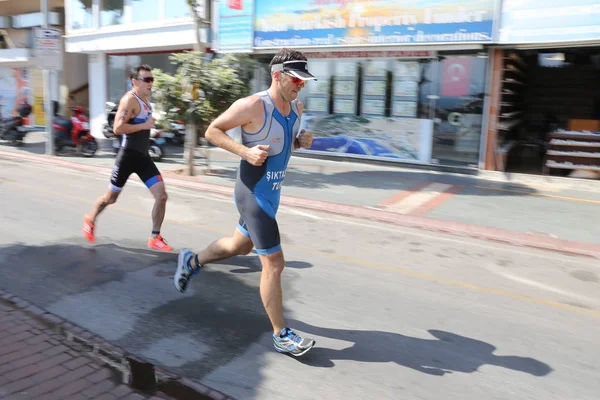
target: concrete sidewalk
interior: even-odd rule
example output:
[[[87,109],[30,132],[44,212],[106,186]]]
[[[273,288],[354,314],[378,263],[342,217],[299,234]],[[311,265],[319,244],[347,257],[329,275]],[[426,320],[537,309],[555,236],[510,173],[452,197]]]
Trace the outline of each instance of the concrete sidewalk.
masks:
[[[135,392],[132,388],[120,381],[115,371],[87,355],[84,351],[54,332],[37,319],[7,302],[0,302],[0,398],[8,400],[29,399],[41,400],[110,399],[136,400],[147,399],[172,399],[162,394],[150,396]]]
[[[118,350],[106,342],[102,343],[90,333],[52,314],[10,294],[0,290],[0,399],[5,400],[119,400],[232,400],[223,394],[184,378],[180,379],[164,371],[156,372],[151,364],[134,356],[119,356]],[[128,362],[127,366],[122,365],[124,361]]]
[[[291,159],[282,193],[282,205],[376,220],[396,224],[516,244],[580,254],[600,255],[600,217],[597,212],[600,201],[600,181],[543,176],[507,175],[482,171],[477,175],[347,162],[340,162],[309,158],[299,155]],[[168,185],[200,190],[231,196],[233,190],[239,158],[216,148],[209,149],[211,172],[193,177],[182,176],[183,160],[180,148],[168,148],[167,157],[158,164]],[[0,157],[49,163],[79,170],[109,174],[114,161],[114,153],[102,152],[89,159],[74,156],[54,157],[43,156],[44,147],[41,137],[28,136],[26,145],[19,148],[4,146],[0,147]],[[199,171],[205,160],[198,159]]]

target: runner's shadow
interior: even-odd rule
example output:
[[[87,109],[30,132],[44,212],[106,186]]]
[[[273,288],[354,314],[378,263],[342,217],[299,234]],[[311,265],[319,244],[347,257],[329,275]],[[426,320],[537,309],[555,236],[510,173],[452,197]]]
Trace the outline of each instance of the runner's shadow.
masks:
[[[364,362],[393,363],[430,375],[441,376],[454,372],[470,373],[475,372],[484,365],[493,365],[533,375],[538,377],[547,375],[553,370],[550,366],[533,358],[509,355],[505,356],[492,354],[497,348],[488,343],[449,332],[438,330],[427,331],[436,339],[426,339],[407,336],[393,332],[343,330],[315,327],[295,320],[292,325],[300,332],[305,332],[309,335],[315,335],[352,343],[351,346],[340,349],[316,347],[298,360],[304,364],[316,367],[330,368],[335,366],[335,361],[343,360]]]
[[[224,260],[214,262],[213,264],[222,265],[227,265],[241,267],[230,271],[231,273],[244,274],[259,272],[263,269],[262,268],[259,258],[253,249],[252,255],[244,256],[237,256]],[[305,269],[310,268],[314,265],[310,263],[302,261],[286,261],[286,268],[295,269]]]

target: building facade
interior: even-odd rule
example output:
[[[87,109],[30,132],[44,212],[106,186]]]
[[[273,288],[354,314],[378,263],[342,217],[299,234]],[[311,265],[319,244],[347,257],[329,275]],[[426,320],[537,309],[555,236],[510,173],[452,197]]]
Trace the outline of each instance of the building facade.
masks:
[[[34,45],[34,29],[43,25],[43,16],[40,10],[40,1],[34,0],[8,0],[0,3],[0,114],[4,116],[11,115],[20,101],[26,99],[33,107],[33,113],[28,119],[30,125],[45,126],[43,71],[36,66],[33,49]],[[69,102],[69,96],[74,96],[80,99],[83,104],[87,103],[87,76],[79,66],[82,60],[78,55],[65,53],[64,46],[61,54],[63,69],[50,74],[50,96],[52,100],[57,100],[63,106]],[[49,0],[49,11],[48,26],[64,33],[64,0]]]
[[[70,53],[85,55],[89,87],[89,109],[92,134],[97,137],[102,137],[102,124],[106,121],[105,106],[107,101],[117,102],[124,93],[130,89],[129,68],[144,63],[167,72],[174,72],[174,67],[169,60],[169,55],[173,52],[192,49],[197,41],[192,17],[186,0],[67,0],[66,9],[66,25],[65,50]],[[209,47],[210,31],[205,28],[200,31],[201,46],[205,48]],[[206,18],[204,14],[200,16]]]
[[[495,42],[490,71],[491,83],[490,89],[489,128],[487,133],[486,168],[500,171],[600,178],[600,4],[595,0],[574,0],[567,2],[556,0],[532,0],[525,2],[503,1],[497,42]]]
[[[482,140],[485,124],[484,105],[487,99],[489,45],[493,43],[497,19],[497,3],[493,0],[464,1],[460,0],[442,1],[433,0],[412,5],[401,2],[384,0],[376,2],[358,1],[301,0],[283,5],[272,0],[241,1],[231,0],[219,3],[219,14],[214,44],[217,52],[244,52],[253,54],[262,64],[258,74],[256,90],[267,87],[270,81],[268,62],[280,47],[289,47],[301,50],[308,56],[311,69],[319,81],[308,83],[300,97],[306,107],[303,123],[315,133],[315,139],[309,153],[373,159],[381,159],[423,164],[438,164],[480,167],[484,162],[484,144]]]

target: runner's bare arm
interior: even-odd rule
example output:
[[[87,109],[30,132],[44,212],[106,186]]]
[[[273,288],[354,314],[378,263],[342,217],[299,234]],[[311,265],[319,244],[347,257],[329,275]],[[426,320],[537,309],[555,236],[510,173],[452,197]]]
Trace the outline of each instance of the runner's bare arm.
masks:
[[[253,122],[257,115],[264,115],[262,100],[256,96],[250,96],[238,100],[231,105],[227,110],[213,121],[208,128],[205,134],[206,139],[216,146],[220,147],[245,159],[249,148],[228,136],[226,132],[237,127],[243,127]]]

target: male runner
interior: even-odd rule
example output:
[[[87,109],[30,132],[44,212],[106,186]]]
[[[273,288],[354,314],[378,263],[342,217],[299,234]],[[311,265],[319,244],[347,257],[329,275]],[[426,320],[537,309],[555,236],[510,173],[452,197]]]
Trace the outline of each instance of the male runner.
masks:
[[[175,286],[180,292],[184,292],[193,274],[197,274],[203,265],[237,255],[247,255],[255,246],[262,265],[260,285],[260,295],[273,328],[274,347],[277,351],[295,356],[302,356],[314,346],[315,340],[300,337],[286,325],[283,314],[281,276],[285,263],[276,216],[280,197],[280,191],[292,151],[300,147],[309,148],[312,143],[312,133],[299,132],[302,105],[296,98],[308,80],[316,79],[308,72],[306,55],[297,51],[282,48],[271,61],[272,84],[268,90],[238,100],[212,123],[206,131],[206,138],[215,145],[242,157],[238,171],[234,196],[240,216],[239,224],[231,237],[221,238],[196,255],[186,248],[180,252],[174,279]],[[225,133],[234,128],[241,129],[242,143],[237,143]]]
[[[153,226],[151,236],[148,240],[148,248],[163,251],[171,251],[173,248],[167,244],[160,234],[160,230],[165,215],[167,195],[162,177],[156,166],[149,155],[149,148],[150,130],[156,126],[149,101],[154,81],[150,65],[141,65],[131,70],[131,78],[133,89],[121,98],[115,118],[113,130],[116,135],[122,135],[121,146],[112,171],[109,188],[95,203],[91,214],[84,216],[83,232],[86,239],[91,242],[96,241],[94,232],[97,216],[109,205],[115,203],[130,175],[135,172],[149,189],[155,199],[152,215]]]

